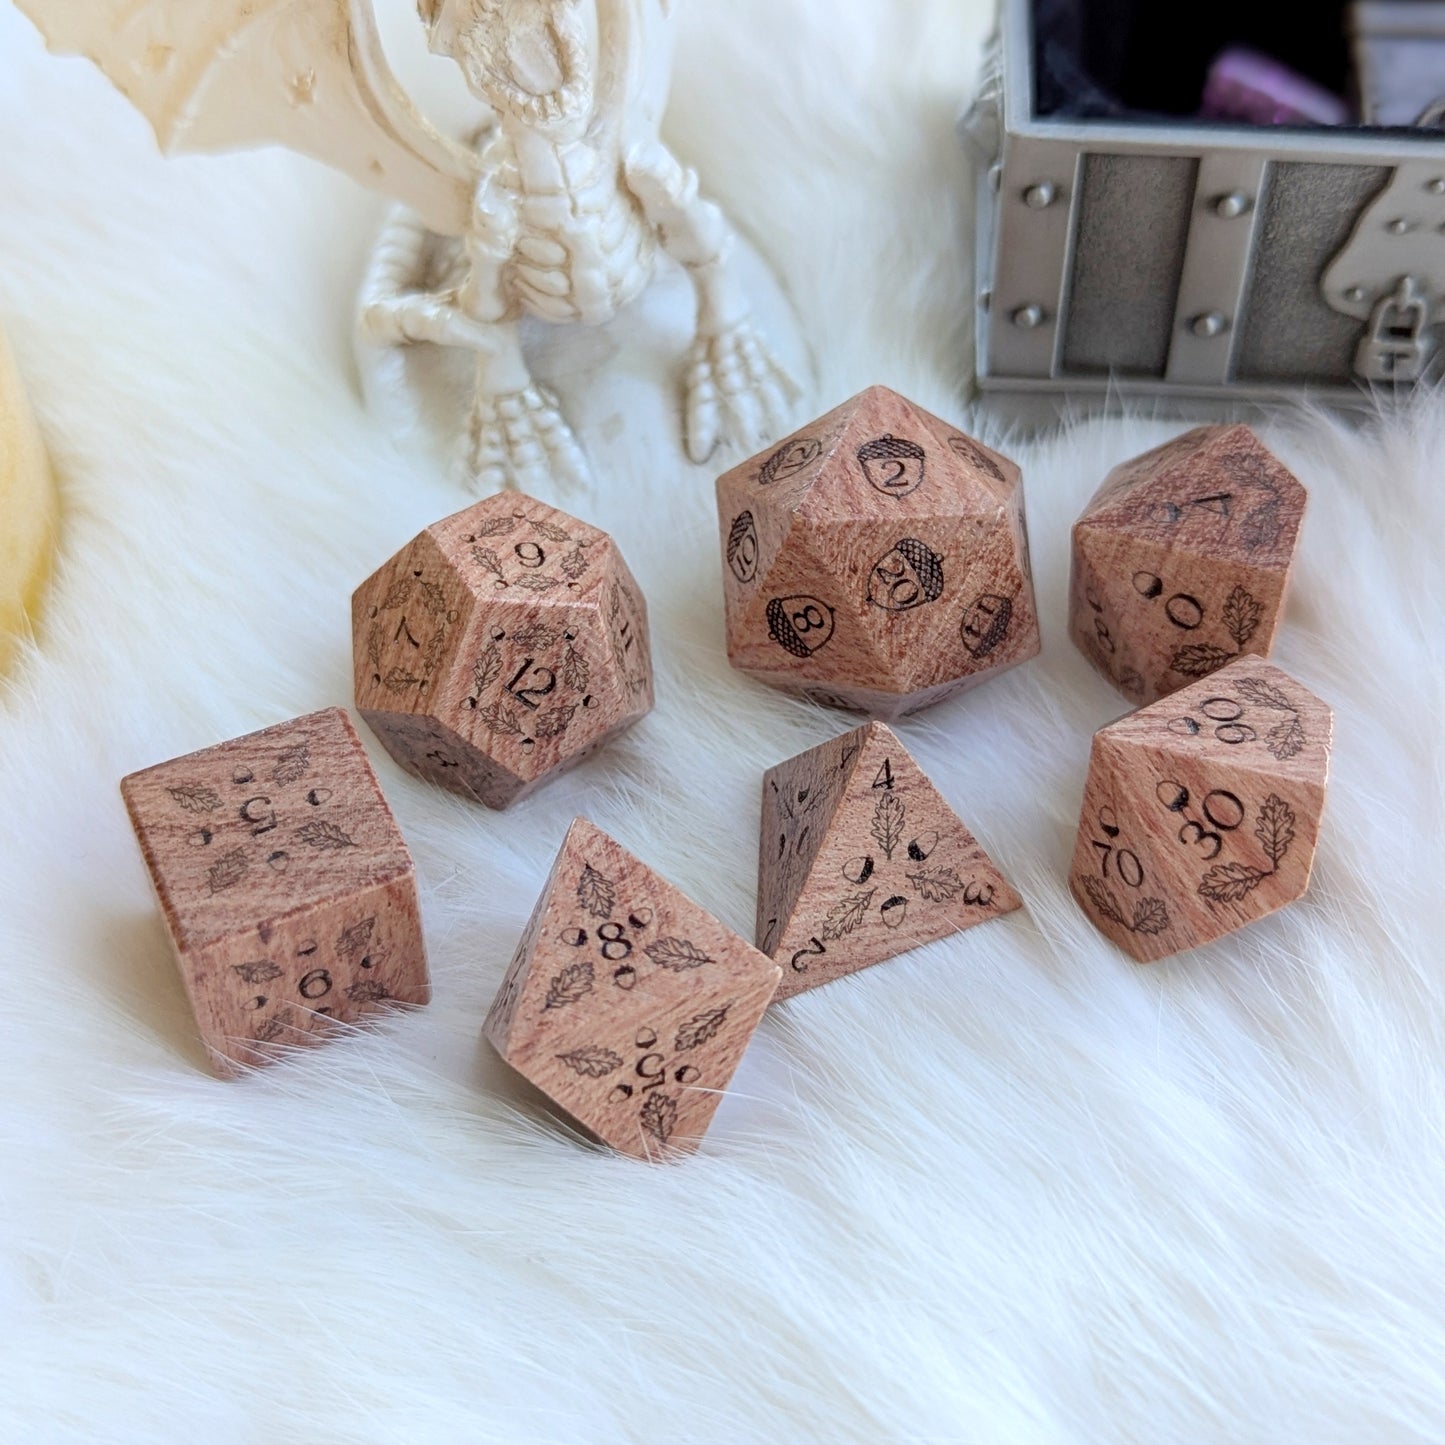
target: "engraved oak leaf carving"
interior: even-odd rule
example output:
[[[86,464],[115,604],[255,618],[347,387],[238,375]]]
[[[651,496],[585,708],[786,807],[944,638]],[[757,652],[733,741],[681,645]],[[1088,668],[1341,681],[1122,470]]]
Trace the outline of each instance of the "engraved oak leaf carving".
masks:
[[[524,590],[542,593],[554,590],[563,585],[558,579],[533,572],[516,579],[512,585]]]
[[[578,708],[574,705],[556,708],[540,714],[537,718],[532,731],[537,739],[550,739],[561,736],[565,733],[575,715]]]
[[[285,785],[296,781],[305,775],[310,766],[310,754],[309,745],[303,743],[286,749],[279,754],[272,772],[272,779],[279,784]]]
[[[339,936],[335,946],[337,954],[344,958],[363,952],[369,943],[375,928],[376,919],[374,915],[344,930]]]
[[[520,520],[514,516],[509,516],[486,520],[476,530],[476,536],[489,538],[509,534],[516,529]]]
[[[391,668],[383,679],[383,685],[390,691],[398,693],[404,692],[412,686],[419,684],[422,680],[401,667]]]
[[[510,634],[510,639],[515,646],[526,650],[550,648],[556,643],[560,635],[557,629],[540,624],[531,624],[518,629]]]
[[[616,903],[615,884],[590,865],[585,865],[577,888],[578,901],[587,913],[596,919],[609,919]]]
[[[556,1058],[581,1076],[594,1079],[602,1078],[623,1066],[624,1060],[613,1051],[597,1046],[585,1046],[566,1053],[557,1054]]]
[[[378,980],[365,979],[349,986],[345,991],[348,998],[355,1003],[378,1003],[386,1000],[391,996],[385,985]]]
[[[521,735],[522,728],[514,711],[499,702],[487,708],[479,710],[477,714],[478,720],[494,734],[509,736]]]
[[[181,808],[190,813],[204,813],[214,811],[222,805],[222,799],[213,789],[196,784],[185,784],[167,788],[168,793]]]
[[[699,967],[712,962],[712,958],[686,939],[671,937],[659,939],[656,943],[646,946],[643,951],[650,960],[659,966],[675,972],[680,972]]]
[[[872,834],[883,850],[886,858],[890,861],[894,850],[901,840],[905,821],[905,809],[903,803],[890,792],[886,792],[880,799],[876,809],[872,829]]]
[[[863,921],[877,890],[871,889],[864,892],[847,895],[830,909],[820,935],[826,941],[833,941],[852,933]]]
[[[1306,735],[1300,719],[1296,716],[1270,730],[1266,737],[1266,745],[1270,753],[1281,761],[1286,761],[1298,755],[1303,749],[1306,743]]]
[[[390,610],[398,608],[405,604],[411,595],[411,579],[403,578],[392,585],[380,605],[380,610]]]
[[[1281,861],[1287,853],[1295,838],[1296,815],[1279,795],[1270,794],[1261,808],[1254,834],[1277,871]]]
[[[208,870],[208,881],[211,893],[215,894],[226,890],[238,883],[247,873],[249,865],[244,850],[238,848],[225,855]]]
[[[1263,679],[1257,678],[1246,678],[1239,681],[1236,685],[1238,692],[1248,701],[1256,705],[1280,711],[1297,712],[1295,707],[1284,693]]]
[[[1167,910],[1163,900],[1151,897],[1141,900],[1136,909],[1134,919],[1130,926],[1134,932],[1149,935],[1155,935],[1165,932],[1169,926]]]
[[[493,574],[501,580],[504,576],[500,559],[492,549],[478,546],[472,548],[471,554],[475,563],[484,570]]]
[[[244,982],[251,985],[258,985],[275,979],[282,976],[283,970],[272,961],[259,961],[232,966],[232,971]]]
[[[356,847],[355,841],[337,825],[323,820],[316,820],[303,825],[296,833],[297,838],[308,846],[321,851],[339,851]]]
[[[1211,902],[1236,903],[1242,900],[1270,874],[1264,870],[1238,863],[1217,864],[1210,869],[1197,889],[1199,895]]]
[[[558,543],[567,543],[573,540],[569,533],[552,523],[543,520],[529,519],[530,524],[536,533],[545,539]]]
[[[434,617],[444,614],[447,609],[445,592],[438,584],[420,579],[417,584],[421,602],[428,613]]]
[[[675,1040],[675,1051],[680,1052],[690,1051],[713,1039],[722,1027],[732,1006],[730,1003],[708,1010],[695,1016],[680,1027]]]
[[[576,1002],[593,991],[595,976],[594,968],[591,962],[583,961],[568,966],[559,972],[550,982],[544,1005],[545,1010],[557,1009]]]
[[[502,655],[498,647],[493,643],[474,665],[473,678],[475,688],[479,696],[500,675],[503,665]]]
[[[964,887],[963,881],[952,867],[943,867],[907,874],[908,880],[927,901],[936,903],[951,901]]]
[[[1235,654],[1211,644],[1196,644],[1177,650],[1170,662],[1171,669],[1189,677],[1199,679],[1209,676],[1233,660]]]
[[[585,573],[589,565],[588,559],[581,548],[577,547],[563,558],[561,565],[561,569],[568,578],[575,581]]]
[[[1263,615],[1263,607],[1244,587],[1236,586],[1224,604],[1223,618],[1227,631],[1241,650],[1255,634]]]
[[[1101,879],[1090,876],[1083,879],[1083,887],[1095,909],[1102,917],[1117,924],[1127,926],[1126,921],[1111,892]]]
[[[585,657],[574,648],[569,647],[563,661],[562,670],[562,680],[565,686],[581,693],[586,690],[590,676],[590,667]]]
[[[640,1121],[644,1129],[662,1144],[667,1144],[676,1126],[678,1107],[675,1099],[655,1092],[647,1099],[641,1111]]]

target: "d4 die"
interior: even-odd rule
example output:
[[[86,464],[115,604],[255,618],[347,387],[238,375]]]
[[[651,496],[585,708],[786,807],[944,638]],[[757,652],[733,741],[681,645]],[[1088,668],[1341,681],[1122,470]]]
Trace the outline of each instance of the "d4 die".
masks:
[[[596,827],[579,818],[570,829],[488,1018],[484,1033],[504,1059],[595,1135],[624,1154],[649,1159],[696,1149],[779,981],[778,968]]]
[[[764,778],[759,873],[757,934],[760,948],[782,966],[782,999],[1018,909],[1022,901],[888,726],[875,722],[774,767]]]
[[[267,1045],[313,1042],[334,1022],[351,1022],[388,1004],[426,1004],[429,988],[412,861],[346,713],[333,708],[134,773],[120,784],[210,1059],[223,1074],[274,1057]]]
[[[1326,797],[1333,718],[1328,706],[1281,670],[1249,656],[1209,677],[1101,730],[1094,739],[1071,875],[1071,891],[1098,929],[1141,963],[1154,961],[1217,939],[1282,908],[1307,892]]]

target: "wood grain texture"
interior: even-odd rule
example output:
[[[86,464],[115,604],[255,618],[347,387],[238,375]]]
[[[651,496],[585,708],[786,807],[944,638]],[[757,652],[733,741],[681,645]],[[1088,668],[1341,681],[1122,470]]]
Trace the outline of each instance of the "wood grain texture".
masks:
[[[1306,490],[1246,426],[1200,427],[1113,470],[1074,528],[1070,598],[1070,635],[1094,666],[1137,705],[1154,701],[1214,672],[1240,655],[1269,655],[1281,613],[1306,500]]]
[[[1022,901],[888,726],[874,722],[772,768],[764,777],[760,850],[757,931],[760,949],[778,961],[784,973],[777,995],[783,999],[1018,909]]]
[[[344,711],[332,708],[132,774],[121,785],[205,1045],[218,1073],[271,1061],[275,1046],[316,1041],[333,1022],[352,1022],[389,1004],[426,1004],[430,988],[412,862],[354,729]]]
[[[780,969],[595,826],[579,818],[570,829],[485,1025],[485,1035],[506,1061],[605,1143],[632,1157],[653,1160],[696,1149],[779,981]]]
[[[1157,960],[1228,934],[1300,898],[1308,889],[1327,788],[1333,722],[1330,708],[1280,669],[1248,656],[1207,678],[1104,729],[1095,736],[1071,871],[1071,891],[1100,931],[1142,963]]]
[[[519,493],[504,491],[434,525],[368,579],[353,596],[354,678],[357,708],[395,759],[412,773],[493,808],[505,808],[551,777],[583,760],[645,715],[653,706],[653,675],[646,601],[620,553],[607,534]]]
[[[717,484],[729,657],[734,666],[764,681],[830,705],[892,718],[915,712],[1038,654],[1040,641],[1029,562],[1021,473],[1016,465],[884,387],[873,387],[770,450],[720,477]]]

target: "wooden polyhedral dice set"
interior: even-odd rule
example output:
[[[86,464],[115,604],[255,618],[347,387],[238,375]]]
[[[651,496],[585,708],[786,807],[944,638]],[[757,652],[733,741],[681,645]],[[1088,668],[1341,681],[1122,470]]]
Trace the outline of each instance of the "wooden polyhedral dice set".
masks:
[[[587,820],[572,824],[483,1027],[500,1054],[594,1135],[621,1152],[649,1159],[697,1146],[766,1008],[784,999],[1021,908],[1021,898],[885,721],[909,715],[1035,656],[1041,648],[1018,467],[893,393],[875,387],[717,481],[728,651],[735,668],[872,721],[772,768],[763,778],[755,935],[748,943]],[[1086,656],[1139,709],[1095,735],[1069,883],[1076,900],[1100,931],[1139,961],[1159,960],[1246,926],[1306,892],[1325,799],[1332,717],[1326,704],[1264,660],[1278,625],[1305,500],[1303,488],[1246,427],[1200,428],[1112,472],[1075,527],[1069,631]],[[236,1072],[383,1008],[428,1002],[428,974],[411,859],[348,715],[335,708],[136,773],[121,784],[208,1052],[220,1072]],[[647,715],[654,700],[647,604],[615,541],[603,532],[526,496],[504,492],[429,527],[364,582],[353,597],[355,706],[387,751],[410,773],[491,808],[507,808]]]

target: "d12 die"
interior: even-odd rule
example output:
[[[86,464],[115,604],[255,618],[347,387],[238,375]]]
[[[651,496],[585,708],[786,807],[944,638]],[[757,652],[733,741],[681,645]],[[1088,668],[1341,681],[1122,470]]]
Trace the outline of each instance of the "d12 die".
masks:
[[[764,778],[757,923],[759,946],[782,966],[781,999],[1016,910],[1022,903],[972,835],[888,727],[875,722],[774,767]]]
[[[425,1004],[430,994],[412,862],[347,714],[333,708],[133,774],[120,784],[208,1052],[219,1073],[268,1061],[269,1045],[314,1042],[333,1021],[351,1022],[387,1004]]]
[[[1306,501],[1306,490],[1246,426],[1202,427],[1113,470],[1074,528],[1070,618],[1071,636],[1095,667],[1136,704],[1154,701],[1214,672],[1242,654],[1267,655],[1272,647]]]
[[[394,758],[412,773],[491,807],[504,808],[565,767],[579,762],[648,713],[654,700],[646,602],[619,551],[607,534],[521,494],[506,491],[430,527],[359,588],[353,599],[355,693],[358,709]]]
[[[821,702],[889,718],[915,712],[1037,654],[1040,643],[1028,557],[1021,474],[1014,464],[883,387],[875,386],[775,449],[723,475],[717,483],[729,656],[734,666],[770,684],[807,694]]]
[[[486,1023],[486,1036],[509,1063],[599,1138],[623,1153],[644,1159],[696,1148],[780,979],[777,967],[589,822],[578,819],[570,830]]]
[[[1242,658],[1201,681],[1100,731],[1095,737],[1071,875],[1072,892],[1099,930],[1141,962],[1153,961],[1219,938],[1300,898],[1308,887],[1326,793],[1332,729],[1331,709],[1283,672],[1254,658]]]

